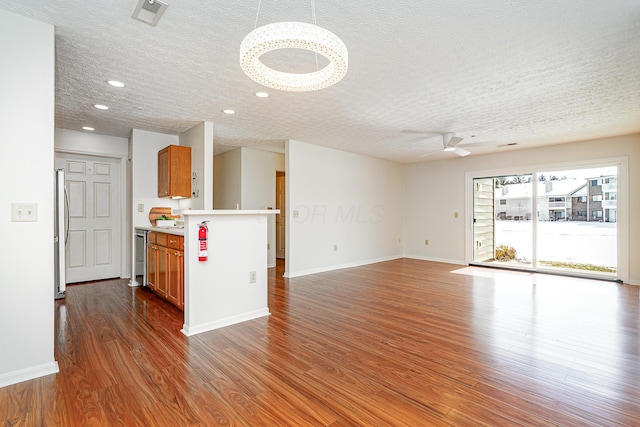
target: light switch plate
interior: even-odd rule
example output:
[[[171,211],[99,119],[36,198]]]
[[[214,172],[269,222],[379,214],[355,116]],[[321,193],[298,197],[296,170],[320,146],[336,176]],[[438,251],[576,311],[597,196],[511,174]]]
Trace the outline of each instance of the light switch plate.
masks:
[[[12,222],[37,222],[37,203],[12,203]]]

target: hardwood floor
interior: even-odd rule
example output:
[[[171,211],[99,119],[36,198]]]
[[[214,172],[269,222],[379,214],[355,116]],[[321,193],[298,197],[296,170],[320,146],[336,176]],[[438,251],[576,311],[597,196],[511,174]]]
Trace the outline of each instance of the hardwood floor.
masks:
[[[62,372],[0,389],[0,418],[7,426],[181,426],[192,425],[345,426],[349,425],[394,426],[499,426],[595,426],[640,425],[640,320],[639,287],[596,281],[403,259],[287,280],[282,278],[282,265],[270,271],[270,316],[190,337],[181,335],[182,313],[144,289],[128,287],[123,279],[68,288],[67,299],[56,302],[56,357]]]

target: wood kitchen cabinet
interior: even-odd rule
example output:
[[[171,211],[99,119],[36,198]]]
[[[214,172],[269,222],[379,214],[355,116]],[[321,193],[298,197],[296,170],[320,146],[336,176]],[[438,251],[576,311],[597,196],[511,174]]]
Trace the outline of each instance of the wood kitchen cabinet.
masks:
[[[191,147],[174,145],[169,145],[158,152],[158,197],[183,198],[187,198],[191,197]]]
[[[183,299],[184,279],[184,253],[183,236],[177,236],[169,235],[168,239],[169,239],[167,251],[168,268],[167,277],[168,275],[167,292],[167,299],[175,305],[183,309],[184,305]]]
[[[165,299],[183,310],[184,308],[184,237],[165,233],[155,232],[149,232],[147,237],[148,241],[147,248],[147,285],[151,289],[159,296]]]
[[[157,234],[159,233],[149,232],[147,236],[147,286],[151,289],[155,291],[157,287],[157,277],[158,249],[156,244]]]

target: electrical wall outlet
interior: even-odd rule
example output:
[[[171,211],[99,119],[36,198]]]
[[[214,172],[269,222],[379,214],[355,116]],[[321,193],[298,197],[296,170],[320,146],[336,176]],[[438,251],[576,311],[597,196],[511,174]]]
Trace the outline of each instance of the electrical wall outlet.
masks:
[[[455,219],[459,218],[459,213],[458,212],[454,212],[454,218],[457,218]]]
[[[138,207],[137,205],[138,212],[144,212],[144,204],[138,204]]]
[[[256,271],[251,271],[249,274],[249,283],[256,283]]]
[[[12,222],[37,222],[37,203],[11,203],[12,209]]]
[[[334,252],[337,252],[338,248],[338,245],[336,244],[335,243],[333,248]]]
[[[293,218],[299,218],[299,211],[297,210],[293,210]]]

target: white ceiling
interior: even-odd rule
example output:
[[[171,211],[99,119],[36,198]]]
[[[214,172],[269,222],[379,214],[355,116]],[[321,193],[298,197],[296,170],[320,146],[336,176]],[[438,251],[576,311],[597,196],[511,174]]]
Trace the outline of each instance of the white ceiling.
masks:
[[[429,0],[315,0],[317,24],[337,34],[349,48],[349,70],[345,78],[335,86],[317,92],[291,93],[267,90],[272,96],[259,100],[253,92],[266,89],[251,80],[240,70],[238,52],[243,37],[254,29],[259,0],[165,0],[170,4],[156,28],[131,18],[137,0],[0,0],[0,8],[52,24],[56,26],[56,127],[79,130],[86,125],[94,127],[96,133],[126,137],[133,128],[178,135],[203,120],[214,122],[216,154],[241,146],[283,152],[284,140],[290,139],[408,163],[456,156],[451,153],[438,153],[425,158],[420,156],[439,147],[442,138],[435,134],[420,135],[406,131],[455,132],[468,141],[493,141],[492,146],[467,148],[475,154],[640,132],[640,0]],[[311,0],[262,0],[257,25],[280,21],[311,21]],[[295,52],[274,54],[264,60],[283,68],[292,63],[315,63],[314,59]],[[109,78],[126,82],[125,89],[114,89],[105,83]],[[109,111],[99,111],[91,106],[97,102],[111,106]],[[226,107],[238,111],[233,117],[220,112]],[[516,147],[494,147],[515,142]]]

